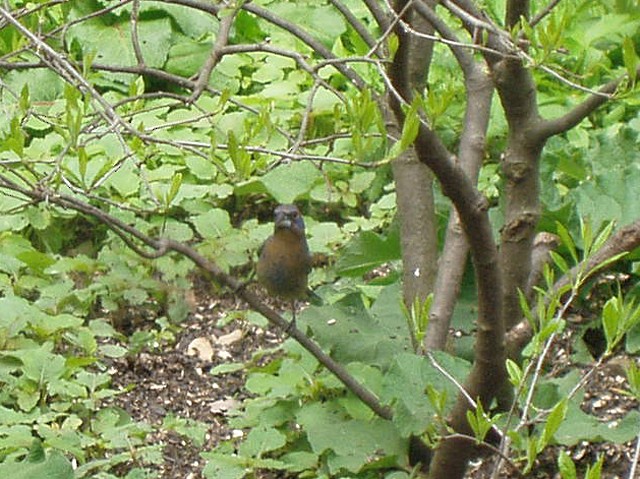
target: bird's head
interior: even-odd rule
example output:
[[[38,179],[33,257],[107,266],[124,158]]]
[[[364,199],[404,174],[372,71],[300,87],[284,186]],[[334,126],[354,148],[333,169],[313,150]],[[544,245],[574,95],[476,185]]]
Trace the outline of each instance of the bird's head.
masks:
[[[287,204],[277,206],[274,211],[274,230],[276,233],[281,230],[289,230],[303,236],[304,234],[305,227],[303,218],[297,206],[293,205],[285,205]]]

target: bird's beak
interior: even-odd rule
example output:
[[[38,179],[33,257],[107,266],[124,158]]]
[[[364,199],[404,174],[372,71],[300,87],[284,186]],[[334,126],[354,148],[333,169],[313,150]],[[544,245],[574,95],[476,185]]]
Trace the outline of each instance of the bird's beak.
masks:
[[[278,228],[289,229],[292,227],[292,221],[287,217],[282,217],[284,218],[280,218],[277,222],[276,225]]]

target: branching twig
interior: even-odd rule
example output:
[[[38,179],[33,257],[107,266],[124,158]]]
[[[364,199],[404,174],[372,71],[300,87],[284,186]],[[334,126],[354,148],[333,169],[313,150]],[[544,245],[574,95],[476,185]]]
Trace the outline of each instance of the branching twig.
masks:
[[[300,127],[299,132],[297,138],[295,142],[292,146],[290,150],[291,153],[296,154],[300,148],[301,144],[304,139],[306,135],[310,120],[311,115],[313,111],[313,106],[314,100],[320,86],[319,82],[315,82],[309,93],[306,106],[300,123]]]
[[[143,55],[140,46],[138,34],[138,24],[139,4],[139,0],[133,0],[131,18],[130,17],[131,29],[131,40],[136,60],[139,66],[144,66],[145,64]]]
[[[219,30],[211,51],[195,83],[190,102],[195,102],[200,96],[209,82],[210,77],[213,70],[223,56],[221,50],[228,44],[231,28],[239,10],[235,7],[228,15],[224,16],[220,23]]]

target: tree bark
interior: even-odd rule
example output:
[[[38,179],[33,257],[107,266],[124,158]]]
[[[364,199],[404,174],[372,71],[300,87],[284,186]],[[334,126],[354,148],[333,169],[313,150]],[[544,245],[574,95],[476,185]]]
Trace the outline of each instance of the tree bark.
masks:
[[[458,213],[452,208],[446,232],[443,251],[439,261],[437,278],[434,290],[434,299],[430,314],[430,319],[425,342],[425,349],[444,349],[455,305],[458,297],[468,255],[469,248],[460,223]],[[490,108],[493,91],[493,84],[480,65],[473,64],[470,74],[466,75],[467,106],[464,122],[464,127],[458,152],[462,168],[475,184],[484,158],[486,133],[489,121]]]
[[[435,211],[433,192],[433,175],[429,169],[416,158],[415,151],[411,147],[391,163],[396,186],[397,206],[401,229],[401,242],[403,269],[403,300],[409,310],[415,300],[424,301],[432,291],[437,269],[437,260],[438,254]],[[406,49],[398,50],[398,58],[401,68],[406,68],[406,84],[402,86],[403,95],[415,91],[422,92],[425,87],[433,51],[433,42],[422,37],[410,36]],[[433,34],[433,27],[413,11],[408,11],[407,18],[414,28],[423,33]],[[387,122],[389,133],[397,138],[401,135],[395,119],[388,118]]]
[[[502,169],[505,182],[505,199],[504,224],[501,231],[500,266],[504,278],[502,294],[503,311],[505,327],[509,328],[518,323],[522,315],[519,301],[518,290],[525,292],[530,272],[531,254],[536,228],[540,216],[539,179],[539,160],[544,143],[533,134],[541,119],[538,112],[536,87],[531,73],[519,59],[506,58],[498,62],[490,63],[497,90],[506,116],[509,128],[507,148],[502,161]],[[511,1],[507,8],[524,15],[527,2]],[[516,14],[512,12],[509,17],[513,21]]]

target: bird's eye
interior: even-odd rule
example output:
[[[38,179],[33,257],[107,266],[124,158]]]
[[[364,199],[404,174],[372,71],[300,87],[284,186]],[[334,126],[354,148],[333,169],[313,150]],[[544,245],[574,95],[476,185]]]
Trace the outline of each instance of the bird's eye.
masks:
[[[299,213],[297,211],[293,211],[291,214],[291,217],[295,219],[299,216]]]

